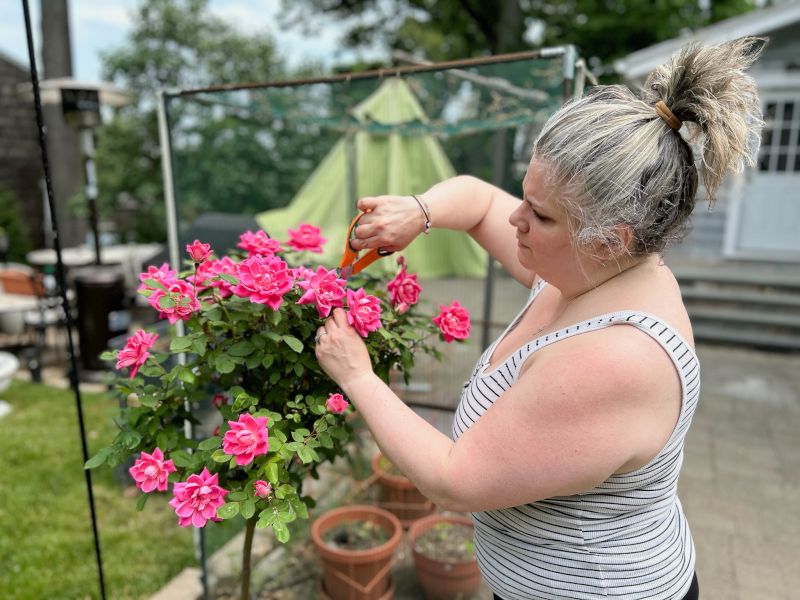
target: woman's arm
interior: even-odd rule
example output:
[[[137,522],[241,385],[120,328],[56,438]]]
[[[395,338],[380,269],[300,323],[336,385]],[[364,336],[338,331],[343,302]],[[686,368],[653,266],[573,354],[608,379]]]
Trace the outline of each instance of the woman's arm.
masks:
[[[418,196],[429,208],[433,227],[467,232],[497,260],[506,268],[513,277],[529,288],[532,284],[535,275],[521,266],[517,258],[517,245],[514,228],[509,222],[509,217],[518,205],[519,200],[497,187],[471,176],[457,176],[437,184]],[[359,210],[371,212],[361,219],[355,233],[354,248],[358,249],[379,247],[397,251],[406,247],[424,230],[425,216],[417,201],[410,196],[393,196],[363,197],[358,204]]]
[[[443,508],[461,511],[479,511],[513,506],[555,496],[570,495],[591,489],[628,464],[644,464],[662,448],[672,430],[677,409],[672,401],[679,387],[672,363],[657,344],[641,340],[642,333],[614,327],[561,342],[562,349],[546,352],[532,360],[516,382],[455,443],[407,407],[369,368],[369,356],[357,333],[348,326],[343,311],[337,309],[317,347],[317,358],[365,419],[382,452],[432,501]],[[678,385],[665,388],[665,381]],[[664,407],[670,411],[665,419]]]

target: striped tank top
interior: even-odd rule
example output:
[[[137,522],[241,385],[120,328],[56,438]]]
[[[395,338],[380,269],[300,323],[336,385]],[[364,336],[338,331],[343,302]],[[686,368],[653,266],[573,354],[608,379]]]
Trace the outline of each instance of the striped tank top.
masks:
[[[699,397],[699,364],[696,355],[676,331],[653,315],[634,311],[607,313],[527,342],[493,371],[486,371],[497,343],[515,326],[546,283],[540,280],[534,287],[528,303],[500,337],[483,354],[464,388],[454,417],[453,440],[463,434],[495,400],[514,384],[524,363],[535,351],[566,338],[614,325],[632,325],[654,338],[670,356],[681,378],[682,404],[678,421],[665,446],[647,465],[629,473],[614,475],[595,488],[581,494],[547,499],[511,508],[471,513],[475,528],[476,554],[482,575],[492,591],[505,600],[589,600],[615,598],[630,600],[670,600],[682,598],[689,588],[694,573],[695,557],[693,542],[676,491],[685,438]]]

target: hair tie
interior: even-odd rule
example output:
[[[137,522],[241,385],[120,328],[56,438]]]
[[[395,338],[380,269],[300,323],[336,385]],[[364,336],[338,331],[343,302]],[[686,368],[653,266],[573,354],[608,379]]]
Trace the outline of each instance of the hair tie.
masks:
[[[660,100],[655,103],[655,109],[657,113],[673,130],[678,131],[682,125],[682,121],[672,113],[672,112],[663,101]]]

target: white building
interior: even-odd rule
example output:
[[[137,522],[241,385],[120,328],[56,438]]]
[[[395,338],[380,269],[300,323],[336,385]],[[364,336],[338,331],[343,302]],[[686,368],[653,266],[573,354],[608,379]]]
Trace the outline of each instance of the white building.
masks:
[[[682,37],[666,41],[635,52],[618,61],[615,66],[626,82],[633,87],[641,86],[646,76],[657,66],[663,63],[682,46],[693,41],[712,44],[752,35],[769,37],[769,44],[751,72],[758,85],[763,107],[765,125],[757,167],[730,179],[722,192],[713,211],[709,213],[707,202],[699,202],[694,217],[695,230],[686,241],[684,251],[694,255],[774,262],[800,263],[800,1],[794,0],[725,20]]]

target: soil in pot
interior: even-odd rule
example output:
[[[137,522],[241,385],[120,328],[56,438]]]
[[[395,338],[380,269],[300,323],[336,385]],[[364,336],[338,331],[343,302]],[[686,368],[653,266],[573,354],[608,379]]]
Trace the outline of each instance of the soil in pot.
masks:
[[[416,539],[414,545],[414,550],[427,557],[441,562],[462,562],[474,560],[475,552],[472,527],[456,523],[442,522],[437,524]]]
[[[352,551],[374,548],[386,543],[389,539],[389,534],[386,529],[372,521],[345,521],[333,527],[322,536],[323,541],[328,545],[338,549]]]

